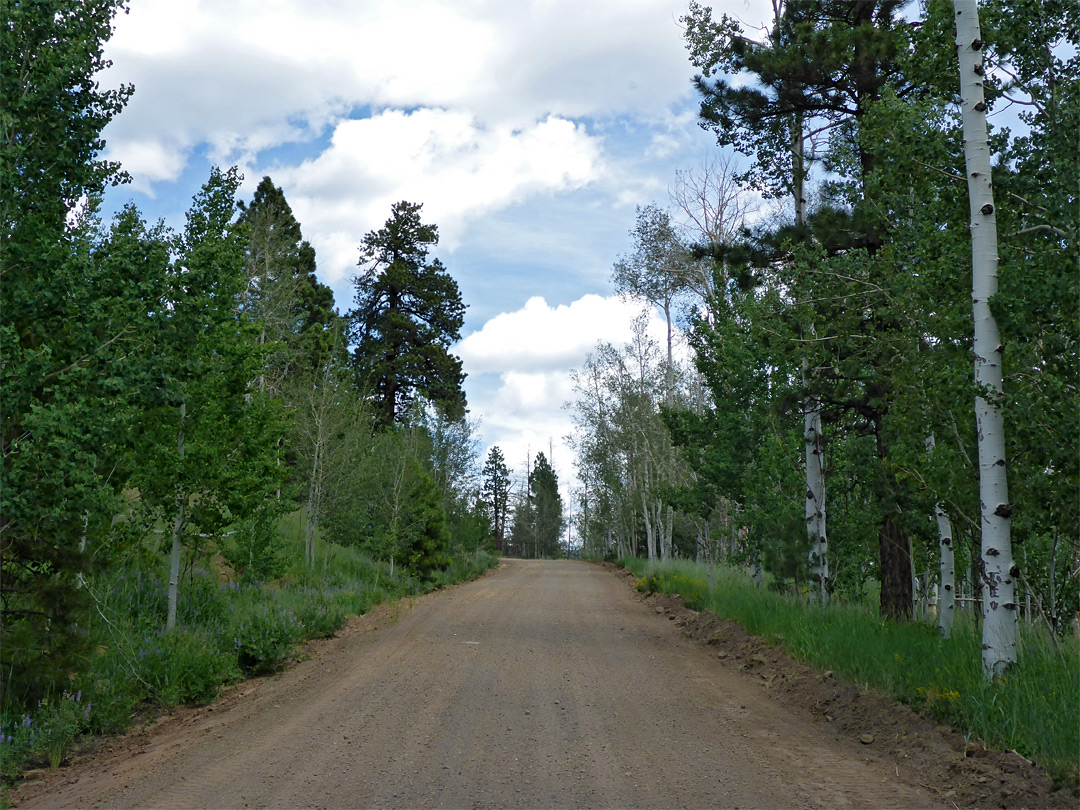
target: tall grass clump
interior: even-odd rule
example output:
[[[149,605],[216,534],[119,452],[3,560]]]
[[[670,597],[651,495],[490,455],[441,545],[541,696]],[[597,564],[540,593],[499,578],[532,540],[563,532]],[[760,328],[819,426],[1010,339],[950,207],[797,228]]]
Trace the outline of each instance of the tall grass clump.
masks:
[[[875,688],[996,747],[1012,749],[1036,761],[1062,781],[1076,783],[1080,759],[1080,641],[1069,636],[1060,651],[1040,628],[1024,626],[1021,634],[1022,648],[1016,665],[999,684],[986,680],[981,661],[981,640],[968,613],[957,616],[952,639],[941,639],[936,628],[922,622],[885,622],[864,606],[833,604],[825,609],[809,604],[805,596],[794,596],[756,587],[747,574],[731,568],[716,567],[711,590],[705,565],[682,561],[650,565],[643,560],[626,559],[622,563],[638,577],[641,590],[680,594],[688,605],[740,623],[749,633],[781,645],[794,657],[816,667],[831,670],[850,681]]]

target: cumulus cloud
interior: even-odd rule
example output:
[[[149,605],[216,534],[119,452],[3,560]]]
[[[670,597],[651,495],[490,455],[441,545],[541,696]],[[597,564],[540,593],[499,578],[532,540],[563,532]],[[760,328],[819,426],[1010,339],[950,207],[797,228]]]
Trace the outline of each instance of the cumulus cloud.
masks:
[[[586,295],[568,305],[551,306],[541,297],[531,297],[521,309],[492,317],[482,328],[465,337],[454,349],[471,379],[466,381],[471,409],[483,414],[483,431],[492,444],[499,444],[510,464],[523,467],[525,455],[555,446],[557,460],[563,459],[562,480],[570,479],[570,452],[563,439],[574,429],[569,414],[562,406],[573,398],[572,370],[580,367],[599,341],[621,346],[632,338],[632,322],[642,309],[641,304],[612,296]],[[667,328],[656,312],[649,312],[648,333],[659,341]]]
[[[467,111],[475,126],[490,131],[536,127],[536,122],[656,115],[690,93],[686,60],[677,19],[685,10],[682,0],[548,0],[445,2],[438,0],[275,0],[196,1],[142,0],[116,20],[116,31],[105,52],[115,65],[105,76],[106,83],[132,82],[137,91],[126,112],[106,132],[111,156],[138,168],[137,182],[144,186],[175,178],[195,149],[206,143],[215,162],[256,164],[259,153],[282,145],[311,141],[345,118],[366,116],[370,111],[431,109]],[[150,142],[171,154],[154,168],[137,161],[136,145]]]
[[[597,177],[602,168],[601,145],[582,126],[553,116],[523,128],[485,127],[467,112],[424,108],[410,112],[388,110],[369,118],[339,122],[327,150],[295,167],[282,167],[273,172],[274,179],[286,188],[291,204],[319,252],[328,250],[336,265],[345,247],[335,241],[334,234],[351,233],[350,256],[355,260],[358,223],[383,223],[393,203],[403,199],[424,203],[424,218],[439,224],[442,245],[453,250],[466,223],[472,218],[526,199],[531,195],[580,188]]]
[[[457,345],[455,352],[462,358],[465,369],[472,373],[548,372],[561,369],[567,370],[581,364],[589,352],[601,341],[620,346],[631,338],[631,320],[642,311],[641,304],[616,297],[605,297],[589,294],[567,305],[549,306],[543,297],[531,297],[520,310],[495,316],[479,330],[469,335]],[[651,327],[658,336],[666,328],[657,316],[653,313]]]

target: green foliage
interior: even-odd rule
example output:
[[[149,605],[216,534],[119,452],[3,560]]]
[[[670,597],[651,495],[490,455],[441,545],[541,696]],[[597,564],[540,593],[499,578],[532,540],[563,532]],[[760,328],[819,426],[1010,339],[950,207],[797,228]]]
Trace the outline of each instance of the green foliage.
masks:
[[[382,230],[367,233],[361,245],[360,273],[356,278],[356,306],[349,314],[356,372],[373,389],[382,426],[387,427],[407,419],[414,399],[424,397],[454,420],[465,415],[465,398],[461,386],[464,379],[460,359],[448,353],[451,345],[459,339],[465,311],[457,285],[438,259],[428,261],[428,249],[438,243],[437,226],[420,223],[421,205],[402,201],[393,205],[390,217]]]
[[[483,468],[481,494],[490,513],[496,548],[500,552],[505,550],[507,537],[507,519],[509,515],[509,501],[511,485],[510,473],[501,450],[497,445],[491,448]]]
[[[263,674],[277,670],[285,663],[294,646],[301,639],[303,625],[294,613],[277,605],[264,603],[256,606],[236,621],[232,629],[238,664],[247,674]]]
[[[137,662],[136,679],[146,687],[146,697],[165,706],[209,703],[216,697],[221,684],[236,678],[236,658],[221,649],[218,637],[213,628],[203,627],[181,627],[168,631],[158,630],[142,636],[137,646],[132,651]]]
[[[0,34],[0,313],[0,384],[5,396],[0,418],[3,464],[0,470],[0,561],[4,586],[0,594],[0,643],[5,659],[0,705],[29,704],[63,687],[70,673],[84,665],[88,648],[81,626],[88,602],[75,583],[93,567],[88,548],[100,553],[127,469],[123,430],[136,387],[144,380],[146,353],[140,342],[146,300],[156,287],[154,273],[141,270],[139,260],[154,257],[160,245],[125,211],[111,234],[102,233],[95,218],[97,201],[106,184],[122,179],[115,164],[99,160],[101,130],[125,104],[132,88],[102,91],[93,78],[107,63],[102,54],[119,2],[6,3]]]
[[[0,723],[0,773],[5,777],[15,775],[35,754],[47,758],[50,768],[54,770],[59,767],[70,744],[87,727],[92,707],[90,703],[82,703],[82,692],[71,693],[65,690],[58,699],[41,699],[32,718],[28,713],[17,720],[13,716],[9,721]]]

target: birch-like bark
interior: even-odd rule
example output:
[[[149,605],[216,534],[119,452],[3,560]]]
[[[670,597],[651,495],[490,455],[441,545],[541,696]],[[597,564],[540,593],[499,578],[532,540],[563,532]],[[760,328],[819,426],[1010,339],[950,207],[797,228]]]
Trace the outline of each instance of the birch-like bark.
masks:
[[[187,495],[185,490],[182,486],[177,498],[177,512],[174,522],[170,560],[170,576],[169,580],[166,631],[174,629],[176,622],[178,595],[178,587],[180,572],[183,528]],[[177,442],[179,459],[183,459],[185,455],[185,431],[184,424],[186,416],[186,403],[181,403],[179,410],[179,429]]]
[[[999,403],[1002,397],[1002,348],[998,326],[988,303],[998,289],[997,233],[983,87],[984,72],[977,0],[953,0],[957,31],[956,45],[959,53],[965,160],[969,199],[973,262],[974,371],[977,390],[975,405],[980,477],[983,641],[983,665],[989,679],[998,679],[1017,658],[1015,585],[1016,569],[1012,557],[1010,530],[1011,507],[1008,500],[1003,416]]]
[[[645,528],[648,559],[650,563],[655,562],[657,555],[655,528],[653,522],[650,518],[650,510],[647,498],[645,485],[643,483],[640,494],[641,495],[642,511]]]
[[[951,520],[939,501],[934,508],[939,534],[940,564],[940,591],[938,601],[938,632],[945,638],[950,638],[955,611],[955,569],[953,545],[953,536]],[[927,451],[931,451],[935,445],[935,439],[932,433],[926,440]]]
[[[825,529],[825,501],[823,460],[820,411],[815,407],[808,407],[804,417],[804,437],[806,468],[805,518],[810,546],[810,568],[818,583],[820,603],[823,607],[828,604],[828,590],[827,586],[829,575],[827,552],[828,547]]]
[[[810,548],[809,559],[811,573],[817,579],[820,604],[824,607],[828,602],[828,581],[829,577],[825,503],[823,442],[821,412],[818,404],[809,397],[804,404],[804,442],[806,469],[805,519]],[[801,116],[796,114],[791,118],[790,129],[793,191],[796,224],[802,226],[806,220],[805,181],[805,147]],[[803,357],[803,388],[809,388],[809,362]],[[814,332],[812,323],[807,327],[810,334]]]

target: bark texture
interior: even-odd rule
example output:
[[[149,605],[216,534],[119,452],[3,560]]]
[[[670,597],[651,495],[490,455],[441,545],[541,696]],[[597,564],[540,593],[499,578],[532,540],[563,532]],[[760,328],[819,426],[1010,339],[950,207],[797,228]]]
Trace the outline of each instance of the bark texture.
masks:
[[[1011,507],[1008,500],[1003,415],[999,404],[1003,393],[1002,370],[1002,348],[999,330],[989,304],[998,287],[997,232],[983,84],[983,49],[976,0],[954,0],[960,70],[966,176],[969,194],[972,255],[974,338],[974,372],[977,389],[975,408],[977,426],[980,481],[983,638],[983,664],[989,677],[998,679],[1017,658],[1015,580],[1017,573],[1012,557],[1010,527]]]

